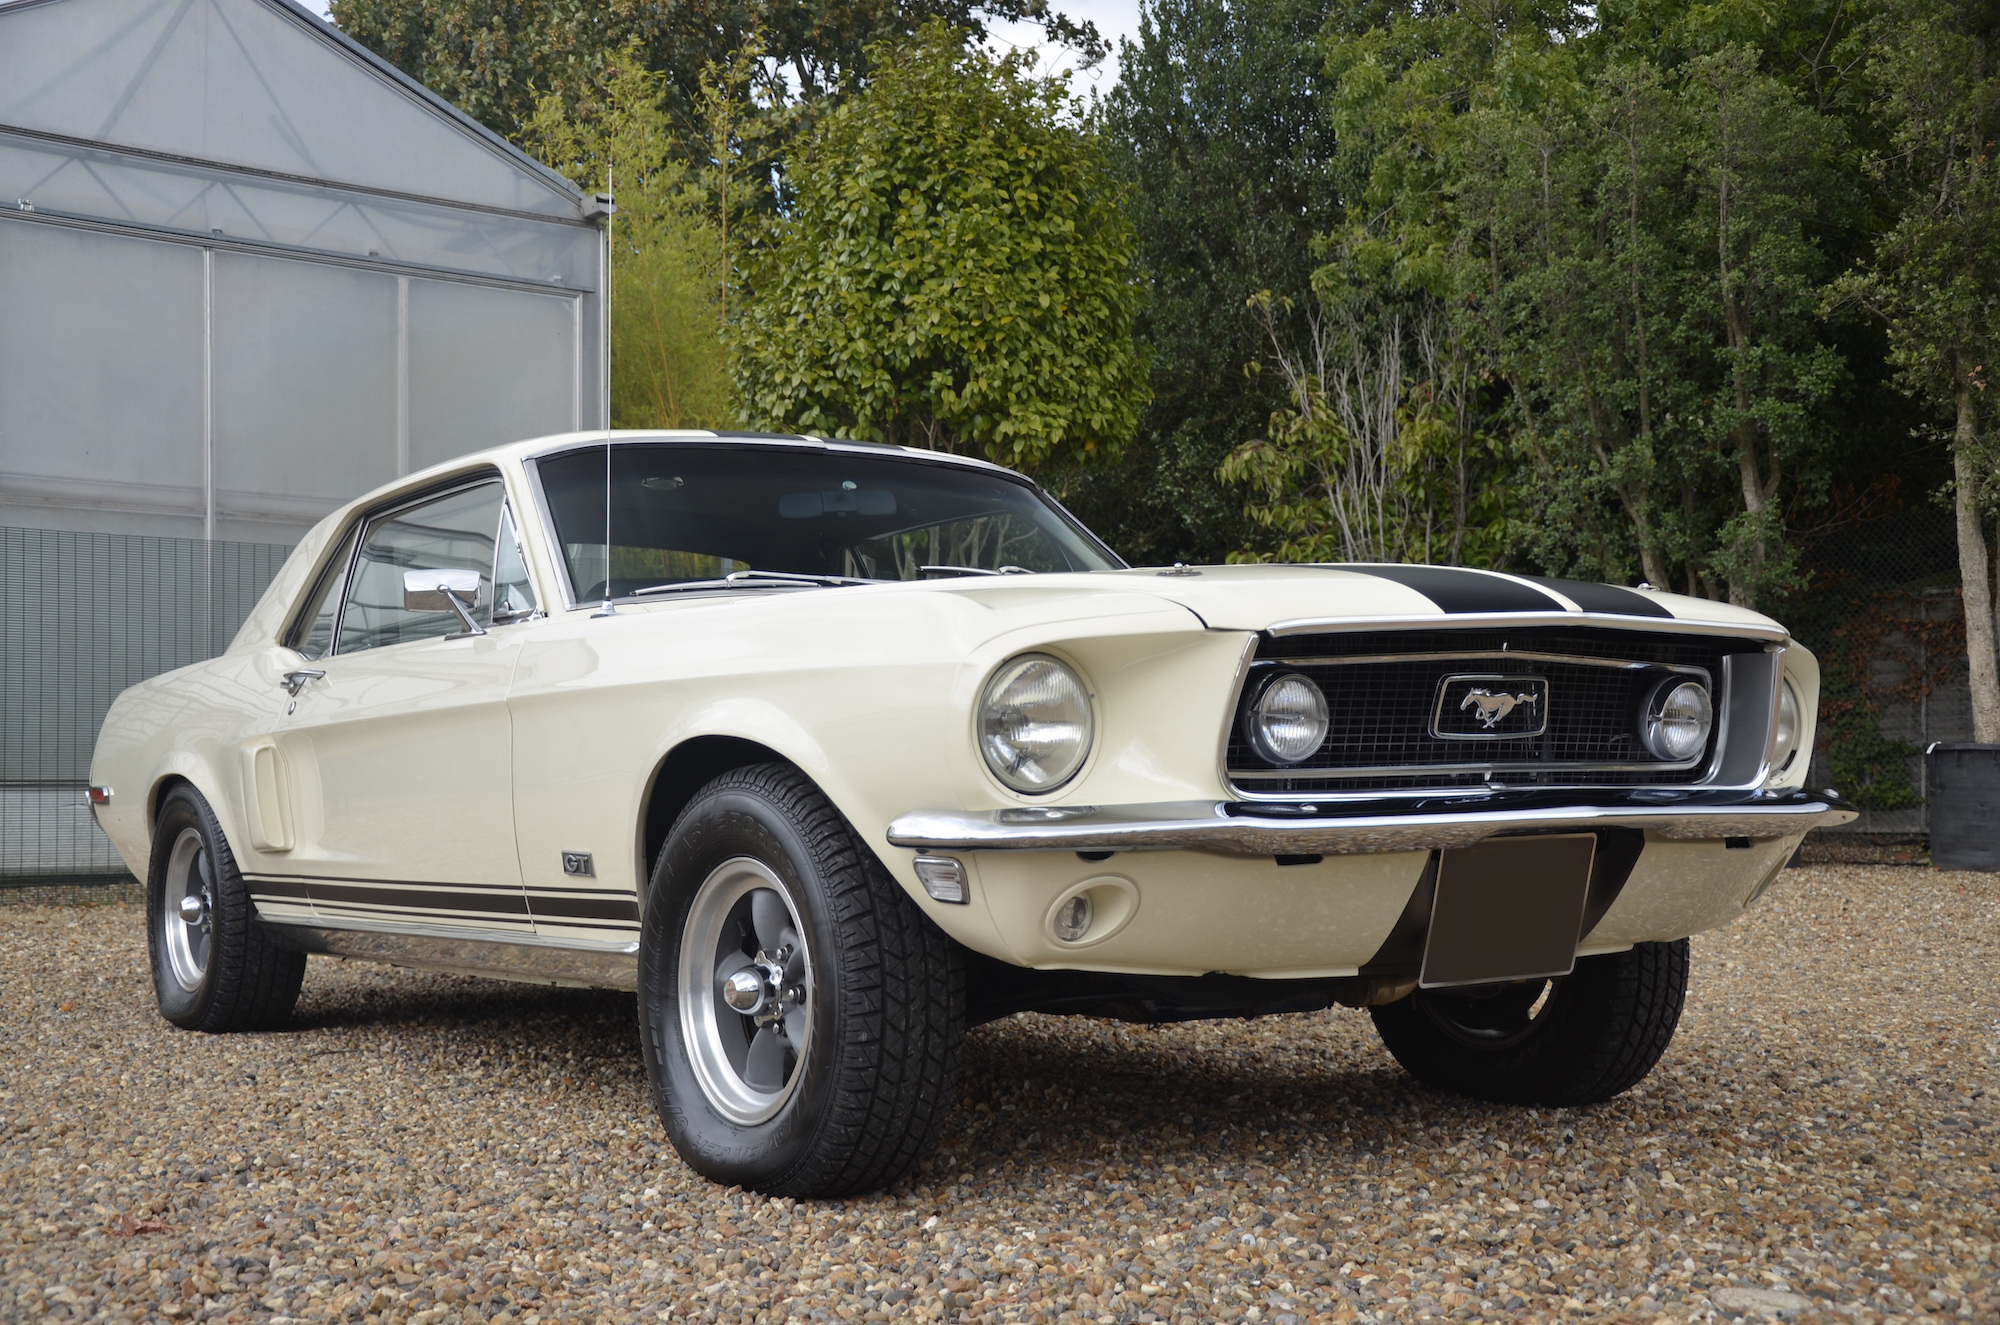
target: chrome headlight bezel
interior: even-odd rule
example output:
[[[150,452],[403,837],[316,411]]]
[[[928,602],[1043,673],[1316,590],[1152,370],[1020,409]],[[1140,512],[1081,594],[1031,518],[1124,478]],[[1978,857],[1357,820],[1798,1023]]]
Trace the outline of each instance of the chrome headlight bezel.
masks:
[[[1284,672],[1267,680],[1259,689],[1254,700],[1244,709],[1244,736],[1259,756],[1275,766],[1288,767],[1303,763],[1321,748],[1330,729],[1330,707],[1320,686],[1300,672]],[[1279,722],[1302,723],[1302,729],[1288,736],[1273,735]]]
[[[1640,733],[1642,746],[1656,758],[1669,764],[1690,764],[1698,760],[1708,747],[1715,730],[1715,709],[1712,695],[1705,684],[1682,675],[1665,678],[1649,693],[1641,716]]]
[[[982,688],[974,716],[974,741],[987,771],[1002,785],[1019,795],[1044,796],[1074,781],[1087,762],[1094,746],[1095,728],[1094,697],[1076,667],[1044,651],[1016,655],[997,667]],[[1075,734],[1064,741],[1053,731],[1042,732],[1046,748],[1038,749],[1020,738],[1028,710],[1037,708],[1048,711],[1038,721],[1043,729],[1071,726]],[[1044,687],[1043,694],[1032,693],[1037,685]]]

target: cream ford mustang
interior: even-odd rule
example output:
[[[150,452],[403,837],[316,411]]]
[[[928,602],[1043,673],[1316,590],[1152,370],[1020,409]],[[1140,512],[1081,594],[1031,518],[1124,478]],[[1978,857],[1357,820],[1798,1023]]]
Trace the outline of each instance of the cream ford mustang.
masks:
[[[1027,1009],[1159,1021],[1366,1006],[1392,1055],[1429,1085],[1489,1100],[1565,1105],[1603,1100],[1639,1082],[1666,1049],[1683,1004],[1689,935],[1727,922],[1758,899],[1808,829],[1853,817],[1834,795],[1803,790],[1819,683],[1814,657],[1769,618],[1714,602],[1609,586],[1409,565],[1129,568],[1026,479],[986,463],[927,452],[799,437],[625,433],[559,436],[467,457],[374,492],[327,518],[299,545],[226,653],[127,690],[106,717],[92,771],[97,821],[147,887],[151,958],[160,1009],[176,1025],[213,1032],[278,1026],[296,1001],[308,952],[544,982],[636,989],[652,1096],[676,1147],[699,1172],[770,1193],[828,1195],[878,1188],[909,1170],[940,1130],[966,1026]]]

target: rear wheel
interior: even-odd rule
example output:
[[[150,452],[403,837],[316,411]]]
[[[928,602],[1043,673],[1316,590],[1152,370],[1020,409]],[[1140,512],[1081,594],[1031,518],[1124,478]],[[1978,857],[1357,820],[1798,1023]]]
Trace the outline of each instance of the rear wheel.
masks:
[[[889,876],[824,797],[798,771],[766,764],[727,773],[704,788],[681,815],[661,852],[650,883],[641,940],[639,1001],[646,1063],[656,1107],[677,1150],[694,1169],[717,1181],[778,1195],[825,1197],[875,1190],[904,1176],[932,1146],[950,1103],[965,1020],[960,952]]]
[[[163,1017],[183,1028],[209,1032],[261,1030],[276,1028],[288,1018],[301,990],[306,956],[277,946],[256,920],[253,902],[210,805],[193,789],[182,784],[165,795],[156,821],[147,885],[149,950],[157,1000]]]
[[[1430,1086],[1475,1098],[1505,1103],[1569,1106],[1598,1103],[1631,1088],[1649,1073],[1671,1042],[1684,1003],[1689,961],[1688,941],[1638,944],[1629,951],[1579,959],[1570,976],[1471,989],[1420,990],[1395,1003],[1370,1009],[1385,1046],[1403,1067]]]

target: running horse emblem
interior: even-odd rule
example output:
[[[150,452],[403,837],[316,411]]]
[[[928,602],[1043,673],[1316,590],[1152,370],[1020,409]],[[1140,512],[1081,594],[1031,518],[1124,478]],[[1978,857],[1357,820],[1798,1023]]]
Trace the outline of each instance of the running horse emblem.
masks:
[[[1497,693],[1481,688],[1469,690],[1459,706],[1461,711],[1470,708],[1476,709],[1476,715],[1484,729],[1492,730],[1518,706],[1535,703],[1540,697],[1534,693],[1513,694],[1504,692]]]

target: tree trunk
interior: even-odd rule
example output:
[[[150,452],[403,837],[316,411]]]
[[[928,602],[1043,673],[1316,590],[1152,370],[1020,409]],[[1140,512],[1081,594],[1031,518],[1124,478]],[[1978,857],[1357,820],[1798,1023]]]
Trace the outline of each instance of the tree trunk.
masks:
[[[1996,646],[1991,559],[1979,505],[1982,472],[1974,390],[1962,363],[1955,384],[1956,411],[1955,452],[1957,529],[1975,742],[2000,743],[2000,658],[1996,658]]]

